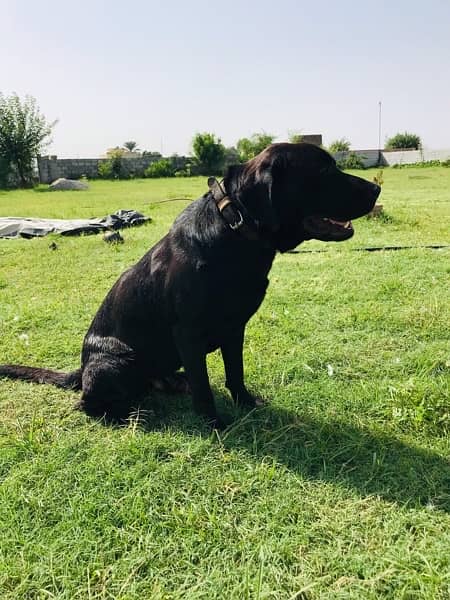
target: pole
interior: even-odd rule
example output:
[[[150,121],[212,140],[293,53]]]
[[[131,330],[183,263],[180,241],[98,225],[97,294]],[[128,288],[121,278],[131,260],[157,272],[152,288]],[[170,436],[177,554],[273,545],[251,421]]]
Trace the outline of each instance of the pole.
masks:
[[[382,109],[382,103],[383,102],[379,101],[379,117],[378,122],[379,120],[378,127],[378,163],[380,166],[381,162],[381,127],[382,119],[381,121]]]
[[[379,122],[378,141],[378,148],[381,152],[381,127],[382,119],[381,121],[382,109],[382,103],[383,102],[379,101]]]

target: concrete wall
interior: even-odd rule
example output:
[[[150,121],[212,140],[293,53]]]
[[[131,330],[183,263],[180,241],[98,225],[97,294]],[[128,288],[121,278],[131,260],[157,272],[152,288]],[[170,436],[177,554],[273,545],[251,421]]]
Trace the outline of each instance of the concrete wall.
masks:
[[[382,165],[391,166],[399,164],[411,164],[421,162],[425,162],[434,160],[438,160],[442,161],[450,159],[450,149],[446,150],[413,150],[391,151],[382,150]]]
[[[59,159],[55,156],[45,156],[38,159],[39,178],[41,183],[50,183],[59,178],[78,179],[84,175],[88,178],[97,178],[99,164],[109,160],[105,158],[91,159]],[[389,166],[400,164],[411,164],[419,162],[434,160],[445,160],[450,159],[450,150],[414,150],[392,151],[370,149],[352,151],[360,158],[366,168],[380,165]],[[131,158],[125,158],[123,162],[129,173],[137,177],[142,176],[146,168],[153,162],[160,160],[160,157],[148,156],[140,156]],[[189,157],[175,156],[170,158],[175,165],[176,170],[184,169],[189,161]],[[334,155],[337,161],[344,159],[349,153],[345,152],[339,152]]]
[[[100,164],[110,160],[106,158],[82,159],[58,159],[57,156],[45,156],[38,158],[38,162],[39,178],[41,183],[50,183],[59,178],[78,179],[83,176],[93,179],[98,177],[98,168]],[[161,159],[161,157],[156,156],[137,156],[139,157],[124,158],[122,163],[125,169],[129,174],[137,177],[142,176],[146,168],[152,163]],[[175,170],[184,169],[189,158],[181,156],[174,156],[169,158],[175,166]]]
[[[403,150],[399,151],[377,150],[374,149],[370,150],[363,150],[349,151],[359,156],[365,167],[386,166],[391,166],[399,164],[411,164],[436,160],[445,160],[450,159],[450,150]],[[349,152],[340,152],[333,155],[337,161],[341,160],[348,156]]]

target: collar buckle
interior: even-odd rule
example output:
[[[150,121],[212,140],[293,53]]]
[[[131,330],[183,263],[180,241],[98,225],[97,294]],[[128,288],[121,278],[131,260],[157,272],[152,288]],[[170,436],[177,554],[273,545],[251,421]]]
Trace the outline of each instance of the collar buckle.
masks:
[[[240,229],[244,222],[244,220],[242,214],[239,209],[236,209],[239,219],[237,222],[233,223],[228,223],[229,227],[234,231],[236,231]]]

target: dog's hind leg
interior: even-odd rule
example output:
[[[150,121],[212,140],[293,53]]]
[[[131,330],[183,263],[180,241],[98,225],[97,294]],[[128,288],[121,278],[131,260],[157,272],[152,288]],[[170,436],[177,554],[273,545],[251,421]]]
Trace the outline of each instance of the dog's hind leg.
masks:
[[[137,406],[142,398],[144,387],[134,364],[125,364],[121,361],[115,361],[110,357],[93,357],[84,367],[82,379],[82,395],[78,407],[92,417],[103,417],[108,421],[122,421],[128,417],[133,407]]]
[[[178,326],[174,328],[174,337],[187,377],[192,394],[194,410],[200,415],[206,418],[210,425],[219,429],[225,427],[216,410],[214,399],[210,386],[209,381],[206,362],[206,345],[196,329]]]

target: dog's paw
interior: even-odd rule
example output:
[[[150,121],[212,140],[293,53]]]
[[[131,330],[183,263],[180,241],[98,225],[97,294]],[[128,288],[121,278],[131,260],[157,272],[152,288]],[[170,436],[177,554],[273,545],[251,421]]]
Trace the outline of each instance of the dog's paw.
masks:
[[[171,394],[184,394],[188,395],[192,393],[186,376],[183,372],[178,372],[168,376],[161,378],[154,378],[151,380],[151,384],[154,389],[159,392]]]
[[[221,417],[217,416],[216,417],[207,419],[207,423],[211,430],[224,431],[228,426],[228,425]]]
[[[265,403],[263,399],[250,393],[246,390],[236,393],[232,393],[233,400],[238,406],[246,408],[254,408],[264,406]]]

